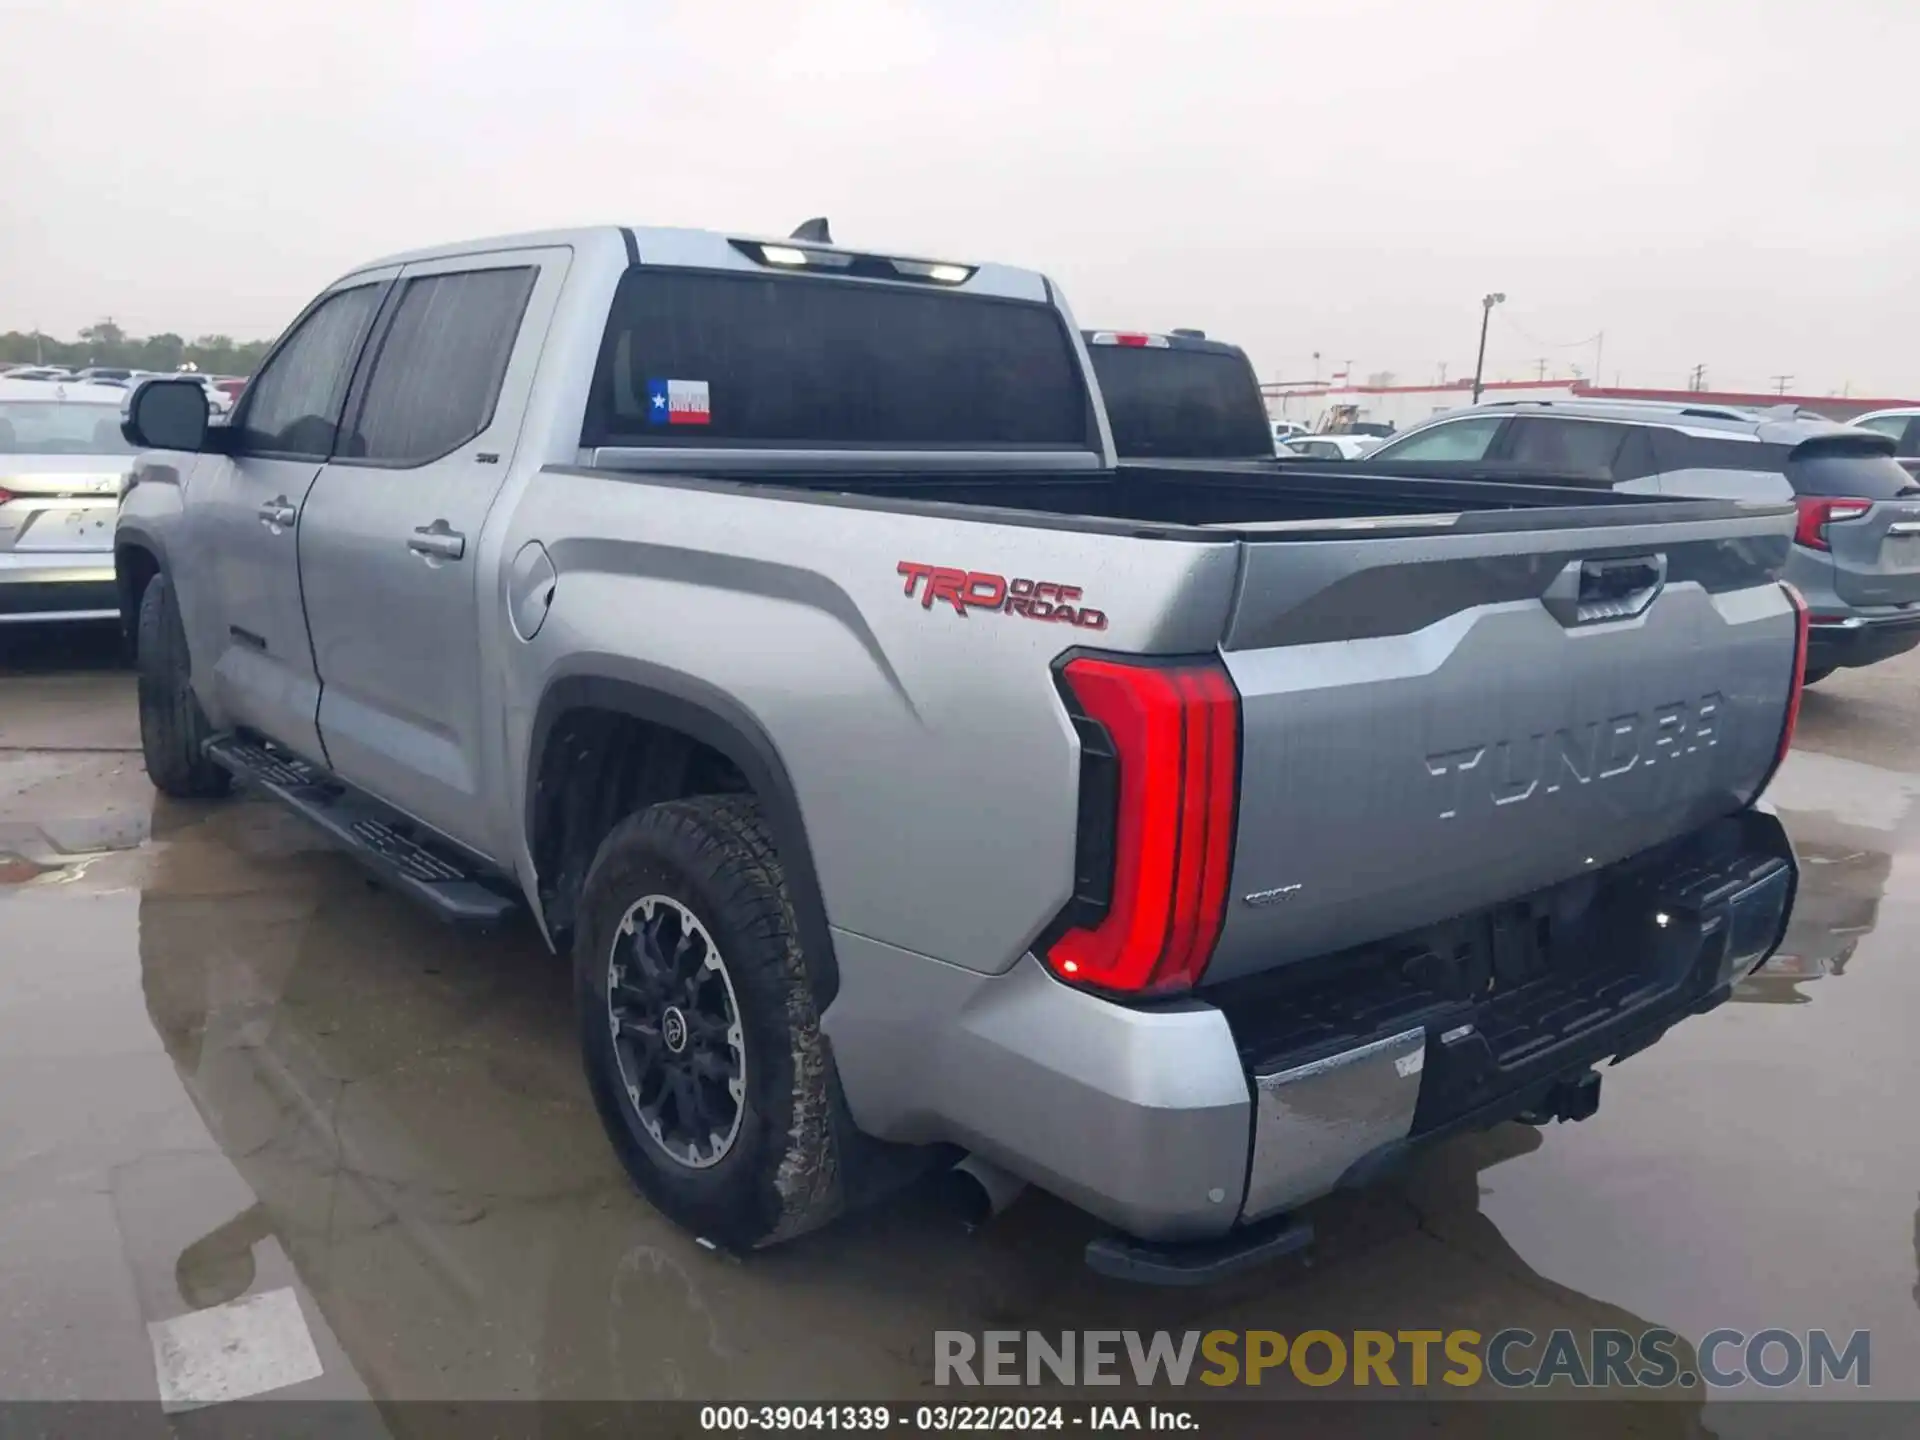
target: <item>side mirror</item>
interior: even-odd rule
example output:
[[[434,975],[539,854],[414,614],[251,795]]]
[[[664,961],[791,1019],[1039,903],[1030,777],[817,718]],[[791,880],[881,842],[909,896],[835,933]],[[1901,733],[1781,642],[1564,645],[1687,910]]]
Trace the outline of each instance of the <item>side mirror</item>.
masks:
[[[124,439],[137,449],[198,452],[206,447],[210,406],[203,387],[196,381],[162,379],[141,383],[130,396],[121,429]]]

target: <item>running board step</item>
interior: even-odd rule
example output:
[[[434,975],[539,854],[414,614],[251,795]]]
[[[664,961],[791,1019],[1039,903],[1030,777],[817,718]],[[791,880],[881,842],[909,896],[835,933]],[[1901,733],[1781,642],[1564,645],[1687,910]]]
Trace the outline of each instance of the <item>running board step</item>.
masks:
[[[243,736],[225,733],[206,742],[205,754],[243,784],[270,795],[312,823],[371,870],[384,883],[418,901],[448,922],[484,928],[501,923],[519,907],[518,901],[487,883],[459,858],[415,839],[418,827],[379,802],[349,786],[321,768],[288,753]]]

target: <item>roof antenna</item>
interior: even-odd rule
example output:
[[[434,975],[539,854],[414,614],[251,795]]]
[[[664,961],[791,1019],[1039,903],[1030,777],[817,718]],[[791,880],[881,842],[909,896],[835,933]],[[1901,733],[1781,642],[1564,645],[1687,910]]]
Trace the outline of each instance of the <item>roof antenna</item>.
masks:
[[[805,221],[790,234],[791,239],[829,245],[833,244],[827,217],[815,217]]]

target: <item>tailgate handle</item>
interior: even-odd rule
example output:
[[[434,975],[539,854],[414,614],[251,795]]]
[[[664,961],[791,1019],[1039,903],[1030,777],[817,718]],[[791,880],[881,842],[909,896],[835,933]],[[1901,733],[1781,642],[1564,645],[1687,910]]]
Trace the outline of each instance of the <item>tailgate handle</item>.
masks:
[[[1663,588],[1668,567],[1665,553],[1623,557],[1569,561],[1542,596],[1544,607],[1565,627],[1631,618],[1644,612]]]

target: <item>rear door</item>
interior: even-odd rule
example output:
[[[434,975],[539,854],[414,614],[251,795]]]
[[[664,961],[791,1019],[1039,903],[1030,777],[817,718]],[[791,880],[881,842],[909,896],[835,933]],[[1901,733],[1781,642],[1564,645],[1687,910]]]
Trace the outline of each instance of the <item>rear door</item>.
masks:
[[[1802,527],[1803,539],[1824,543],[1832,558],[1834,595],[1849,605],[1868,607],[1920,603],[1920,485],[1892,456],[1886,440],[1863,435],[1824,437],[1803,442],[1788,452],[1785,469],[1803,513],[1818,509],[1824,518]]]
[[[321,684],[319,728],[333,771],[484,857],[495,853],[482,804],[480,607],[498,604],[507,559],[483,546],[486,520],[510,467],[540,351],[571,252],[555,248],[459,257],[406,267],[382,313],[348,402],[339,444],[314,489],[302,527],[300,559],[310,631]]]
[[[333,445],[350,375],[395,268],[355,276],[315,301],[268,356],[251,382],[226,434],[225,453],[203,455],[188,480],[192,548],[177,584],[195,650],[196,676],[211,651],[211,687],[227,717],[315,759],[324,758],[315,724],[318,684],[302,608],[296,537],[308,491]]]

